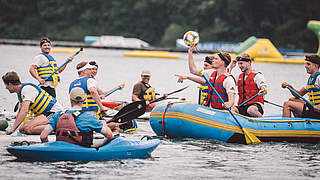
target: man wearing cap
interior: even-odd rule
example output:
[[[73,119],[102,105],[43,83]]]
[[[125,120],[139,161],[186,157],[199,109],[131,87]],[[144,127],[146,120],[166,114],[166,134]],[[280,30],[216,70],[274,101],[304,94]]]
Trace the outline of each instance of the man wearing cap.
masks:
[[[261,72],[255,72],[252,68],[251,64],[252,60],[248,54],[244,53],[234,59],[229,67],[230,73],[235,66],[237,62],[242,73],[238,76],[237,80],[238,92],[239,95],[238,106],[233,106],[232,109],[234,112],[239,113],[246,116],[255,117],[262,117],[263,114],[264,96],[267,92],[266,86],[267,87],[265,79]],[[243,103],[256,95],[258,95],[251,100],[245,103]]]
[[[132,99],[133,102],[136,101],[146,100],[146,105],[150,104],[150,100],[151,101],[156,99],[156,94],[153,87],[152,88],[150,84],[149,83],[151,76],[151,74],[149,70],[143,70],[141,74],[141,81],[135,84],[133,88]]]
[[[6,131],[6,134],[12,134],[20,125],[19,132],[26,134],[40,134],[44,127],[48,124],[48,120],[52,115],[54,113],[63,109],[61,105],[57,102],[55,98],[50,95],[38,86],[34,84],[30,83],[21,83],[18,74],[15,72],[7,72],[2,78],[3,82],[10,93],[17,93],[18,97],[21,107],[16,117],[16,119],[12,127]],[[28,117],[28,112],[30,113]]]
[[[306,71],[310,76],[307,82],[307,85],[298,91],[292,87],[293,86],[286,82],[282,83],[282,88],[287,88],[288,86],[302,96],[306,94],[310,97],[309,98],[310,103],[314,105],[314,107],[310,107],[305,101],[300,100],[298,96],[291,92],[294,97],[290,98],[289,100],[284,102],[283,109],[283,117],[291,117],[291,112],[293,112],[295,116],[299,117],[308,118],[313,118],[320,119],[320,74],[319,70],[320,62],[320,57],[317,55],[309,55],[311,56],[306,56],[306,63],[305,67]]]
[[[63,141],[87,147],[91,147],[93,143],[93,131],[103,134],[108,139],[112,139],[113,135],[111,129],[107,126],[105,122],[100,121],[97,117],[87,112],[80,110],[82,109],[82,105],[86,98],[85,92],[82,88],[78,87],[73,87],[70,92],[70,101],[72,108],[64,112],[60,111],[54,114],[48,124],[41,133],[40,138],[42,142],[48,142],[48,135],[55,130],[56,134],[56,141]]]
[[[204,105],[210,107],[217,109],[224,109],[233,107],[235,96],[235,81],[232,75],[226,72],[226,67],[230,64],[231,60],[229,53],[224,52],[220,52],[213,56],[209,56],[205,57],[210,61],[212,65],[212,69],[204,70],[203,73],[209,80],[225,103],[221,102],[218,96],[210,86],[208,88],[208,93]],[[184,79],[188,79],[201,84],[205,84],[206,82],[204,78],[202,77],[187,76],[181,75],[175,75],[179,78],[178,82],[182,83]],[[198,76],[202,76],[202,72],[192,71],[192,73]],[[190,73],[192,69],[197,69],[193,65],[189,63]]]
[[[86,97],[85,101],[83,103],[82,110],[87,111],[88,111],[93,115],[97,116],[99,119],[103,117],[102,116],[101,111],[105,111],[109,109],[105,107],[102,104],[98,91],[98,86],[97,82],[93,77],[93,68],[95,68],[95,66],[91,65],[87,62],[80,62],[77,66],[76,68],[78,72],[79,76],[77,79],[72,82],[71,83],[69,87],[69,92],[75,87],[80,87],[84,90]]]
[[[58,69],[57,64],[54,58],[50,55],[49,54],[51,50],[51,44],[50,40],[46,37],[45,37],[41,39],[40,44],[41,53],[38,55],[34,57],[33,62],[29,70],[30,74],[40,83],[40,87],[50,94],[51,96],[56,97],[56,93],[55,89],[57,84],[60,80],[59,73],[60,73],[66,68],[67,64],[71,62],[73,60],[73,56],[68,58],[69,61],[63,66],[54,74],[50,77],[49,77],[54,71]],[[46,80],[44,79],[49,78]]]

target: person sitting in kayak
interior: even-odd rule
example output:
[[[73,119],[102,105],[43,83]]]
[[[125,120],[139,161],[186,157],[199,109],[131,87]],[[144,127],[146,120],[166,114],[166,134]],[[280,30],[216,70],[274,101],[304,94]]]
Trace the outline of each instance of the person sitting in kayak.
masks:
[[[7,72],[2,78],[3,82],[10,93],[17,93],[20,104],[20,108],[15,121],[12,127],[6,131],[8,135],[12,133],[20,126],[19,131],[24,134],[40,134],[41,132],[48,123],[48,119],[53,115],[52,114],[58,111],[63,109],[61,105],[57,101],[57,100],[45,91],[38,86],[34,84],[30,83],[21,83],[18,74],[15,72]],[[27,116],[29,111],[29,116]],[[31,117],[34,116],[34,118]]]
[[[141,81],[135,84],[133,88],[132,97],[132,102],[138,101],[145,100],[147,105],[149,105],[151,101],[156,99],[156,95],[158,95],[155,91],[154,89],[149,83],[151,76],[151,74],[149,70],[143,70],[141,74]],[[165,93],[164,96],[166,96],[169,94]]]
[[[234,112],[239,113],[246,116],[255,117],[262,117],[263,114],[264,96],[267,92],[267,87],[265,79],[261,72],[255,72],[252,68],[251,64],[252,60],[248,54],[244,53],[237,57],[236,56],[236,60],[233,60],[229,67],[230,71],[235,67],[237,62],[242,73],[236,78],[237,80],[238,91],[239,97],[238,102],[238,106],[233,106],[232,108]],[[247,103],[243,104],[243,103],[248,100],[255,95],[258,95]]]
[[[303,97],[306,93],[309,97],[309,101],[314,107],[311,106],[303,100],[300,100],[298,96],[292,92],[291,92],[294,97],[292,97],[287,101],[284,102],[283,107],[283,112],[282,116],[285,117],[291,117],[291,111],[296,117],[311,118],[320,119],[320,74],[319,70],[320,62],[320,57],[317,55],[310,55],[305,58],[306,62],[305,66],[306,72],[311,75],[310,76],[307,82],[307,85],[298,91],[292,87],[293,86],[286,82],[282,82],[282,88],[286,88],[289,87]]]
[[[97,117],[93,115],[88,112],[82,110],[82,105],[86,98],[85,92],[82,88],[78,87],[73,87],[70,92],[70,97],[71,109],[66,111],[59,111],[53,115],[47,126],[43,130],[40,135],[40,139],[42,143],[48,142],[48,136],[51,132],[55,131],[56,137],[56,141],[63,141],[87,147],[91,147],[93,143],[93,131],[103,134],[109,140],[113,138],[113,135],[111,130],[104,121],[100,121]]]
[[[235,80],[232,75],[226,72],[226,67],[230,64],[231,60],[229,53],[224,52],[220,52],[213,56],[208,56],[205,58],[212,62],[212,69],[204,70],[203,74],[209,79],[210,83],[214,86],[216,91],[218,92],[221,97],[226,103],[223,104],[210,86],[208,88],[208,92],[207,99],[203,105],[217,109],[225,109],[233,107],[235,96]],[[175,74],[178,78],[178,82],[182,83],[186,79],[191,80],[200,84],[205,84],[206,82],[203,77],[199,77],[180,75]],[[197,74],[198,76],[202,76],[202,72],[198,72],[192,71],[193,74]],[[197,68],[192,66],[193,67],[189,67],[190,71]]]
[[[54,58],[49,54],[51,50],[51,41],[46,37],[45,37],[40,40],[40,44],[41,54],[38,55],[34,57],[33,61],[34,61],[30,67],[29,71],[33,78],[34,77],[40,83],[40,87],[50,94],[52,96],[56,99],[56,93],[55,89],[57,84],[60,80],[59,73],[60,73],[66,68],[67,64],[71,62],[74,58],[72,56],[68,58],[69,61],[47,80],[45,82],[45,79],[49,77],[57,68],[58,70],[57,64]]]
[[[84,91],[86,95],[86,98],[83,104],[82,109],[83,111],[87,111],[96,116],[100,119],[102,119],[102,112],[108,110],[109,108],[103,106],[99,96],[98,87],[97,81],[93,78],[93,69],[96,67],[87,63],[89,62],[81,62],[76,66],[77,72],[78,70],[79,77],[70,84],[69,88],[69,92],[75,87],[81,87]]]

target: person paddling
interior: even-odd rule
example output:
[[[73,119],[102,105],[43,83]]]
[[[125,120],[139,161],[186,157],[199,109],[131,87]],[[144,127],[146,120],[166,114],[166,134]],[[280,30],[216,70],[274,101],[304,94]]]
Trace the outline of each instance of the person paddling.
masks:
[[[64,65],[55,73],[50,77],[49,76],[58,68],[57,64],[54,58],[50,55],[51,47],[51,41],[46,37],[45,37],[40,40],[40,45],[41,53],[38,55],[34,57],[33,62],[29,70],[30,74],[40,83],[40,87],[50,94],[52,96],[56,98],[56,91],[55,91],[57,84],[60,80],[60,78],[59,73],[60,73],[66,68],[67,64],[71,62],[74,58],[72,56],[68,58],[68,62]],[[46,80],[45,79],[49,77],[50,78]]]
[[[212,69],[204,70],[203,74],[208,78],[210,82],[216,89],[216,90],[225,102],[224,105],[220,100],[209,85],[207,97],[204,105],[210,107],[217,109],[227,109],[232,107],[234,103],[235,95],[235,81],[232,75],[226,72],[226,67],[230,64],[231,60],[229,53],[224,52],[220,52],[213,56],[208,56],[205,58],[212,62]],[[187,79],[191,80],[200,84],[205,84],[206,82],[203,77],[199,77],[180,75],[176,75],[178,78],[178,82],[183,82],[183,80]],[[193,71],[193,74],[197,74],[198,76],[202,76],[202,72]]]
[[[21,83],[18,74],[15,72],[7,72],[2,78],[3,82],[10,93],[17,93],[19,102],[21,103],[21,108],[20,108],[15,121],[11,129],[5,131],[7,135],[12,134],[20,125],[19,132],[26,134],[40,134],[41,132],[48,123],[48,121],[53,113],[63,109],[61,105],[56,101],[56,99],[38,86],[34,84],[30,83]],[[30,112],[29,116],[27,117],[28,112]],[[31,117],[34,116],[34,118]]]
[[[51,132],[55,131],[56,137],[56,141],[63,141],[79,145],[86,147],[91,147],[93,144],[93,133],[94,131],[102,134],[109,140],[113,138],[113,135],[111,130],[104,121],[100,121],[97,117],[87,112],[80,110],[82,109],[82,105],[86,98],[85,93],[83,89],[79,87],[71,88],[70,95],[70,101],[72,108],[64,112],[60,111],[54,114],[48,124],[40,134],[40,139],[42,143],[48,142],[48,136]]]
[[[132,95],[132,102],[138,101],[145,100],[147,105],[150,104],[150,101],[155,100],[157,95],[155,92],[154,88],[149,84],[151,76],[151,74],[149,70],[143,70],[141,74],[141,81],[135,84],[133,88]],[[165,93],[164,96],[166,96],[169,94]]]
[[[239,94],[238,106],[233,106],[232,109],[234,112],[239,113],[246,116],[255,117],[262,117],[263,114],[264,96],[267,92],[267,87],[265,79],[261,72],[257,72],[253,70],[251,64],[252,64],[252,60],[248,54],[244,53],[236,57],[236,60],[233,60],[229,67],[230,73],[235,66],[237,62],[242,73],[237,77],[238,94]],[[250,100],[253,96],[254,98]]]
[[[289,100],[284,102],[283,107],[283,112],[282,116],[285,117],[291,117],[291,111],[296,117],[311,118],[320,119],[320,74],[319,70],[320,62],[320,57],[317,55],[311,55],[305,57],[306,62],[305,66],[306,72],[311,75],[308,79],[306,87],[301,88],[298,92],[296,89],[294,89],[292,85],[286,82],[282,82],[282,88],[289,88],[298,93],[301,97],[307,94],[309,98],[309,101],[307,104],[305,101],[299,99],[300,97],[291,91],[291,92],[294,97],[290,98]],[[308,103],[312,105],[311,107]]]

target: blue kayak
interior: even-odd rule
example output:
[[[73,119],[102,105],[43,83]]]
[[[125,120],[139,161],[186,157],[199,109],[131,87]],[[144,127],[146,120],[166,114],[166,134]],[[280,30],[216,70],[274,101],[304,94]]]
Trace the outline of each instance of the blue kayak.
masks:
[[[150,156],[151,152],[159,145],[160,141],[159,139],[143,140],[128,140],[122,137],[118,137],[106,145],[97,149],[84,147],[61,141],[50,142],[41,144],[35,144],[22,146],[18,146],[8,147],[6,150],[15,156],[19,159],[37,161],[62,161],[69,160],[73,161],[84,160],[90,161],[97,160],[126,159],[146,158],[146,157]]]
[[[153,130],[157,135],[172,138],[184,138],[207,139],[213,139],[225,142],[246,144],[245,136],[239,125],[227,110],[219,110],[210,108],[197,104],[186,102],[176,102],[169,104],[165,103],[159,104],[152,110],[150,117],[150,124]],[[260,141],[265,142],[274,141],[279,142],[283,141],[295,143],[320,143],[320,119],[300,118],[286,118],[277,116],[258,118],[252,118],[238,114],[234,114],[237,119],[247,131],[257,137]]]

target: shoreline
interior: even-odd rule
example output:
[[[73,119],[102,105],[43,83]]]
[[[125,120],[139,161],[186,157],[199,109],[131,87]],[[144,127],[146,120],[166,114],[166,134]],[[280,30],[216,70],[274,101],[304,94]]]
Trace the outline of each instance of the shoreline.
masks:
[[[105,46],[94,46],[90,44],[82,42],[64,41],[52,41],[52,46],[55,47],[68,47],[87,48],[106,49],[110,49],[129,50],[134,50],[153,51],[159,51],[178,52],[188,52],[188,50],[187,49],[175,48],[171,48],[151,47],[143,47],[139,48],[127,47]],[[39,41],[37,40],[16,39],[0,39],[0,46],[1,44],[12,45],[16,45],[35,46],[39,46]],[[197,53],[217,53],[213,51],[208,51],[202,50],[203,51]]]

